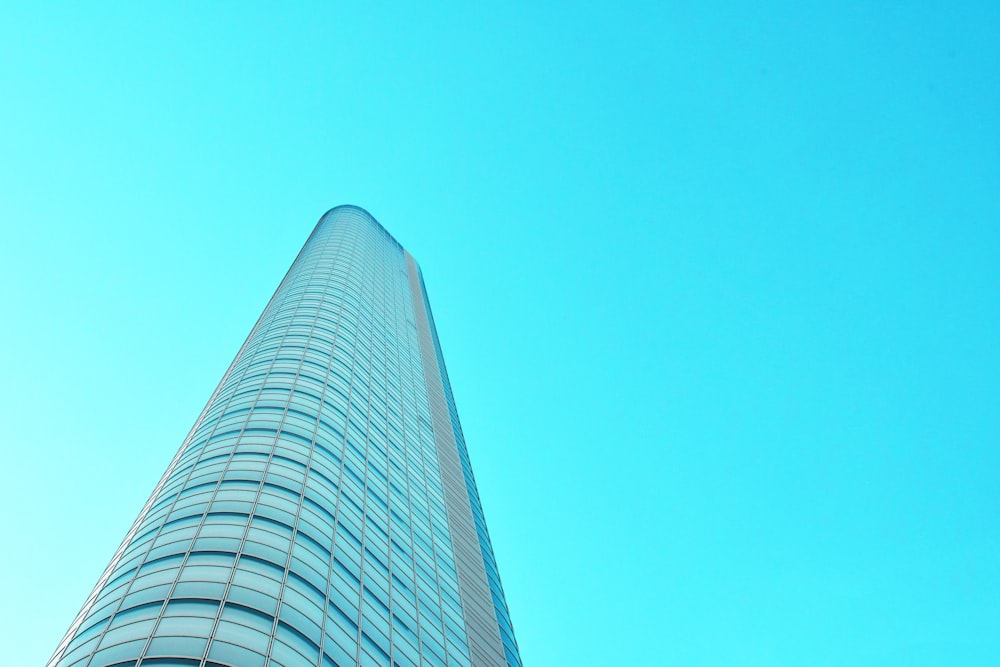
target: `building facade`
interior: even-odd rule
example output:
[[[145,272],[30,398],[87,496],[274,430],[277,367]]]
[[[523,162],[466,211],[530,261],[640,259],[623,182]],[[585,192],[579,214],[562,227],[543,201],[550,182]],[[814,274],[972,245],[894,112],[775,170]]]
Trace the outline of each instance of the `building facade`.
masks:
[[[351,205],[334,208],[321,218],[49,662],[49,667],[221,667],[377,666],[520,667],[520,660],[420,270],[410,254],[367,212]]]

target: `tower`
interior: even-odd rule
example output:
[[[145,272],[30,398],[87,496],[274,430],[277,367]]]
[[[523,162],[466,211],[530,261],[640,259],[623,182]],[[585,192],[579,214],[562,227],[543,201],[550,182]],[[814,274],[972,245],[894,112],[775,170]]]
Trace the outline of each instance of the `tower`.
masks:
[[[50,660],[49,667],[203,667],[491,666],[520,667],[520,660],[421,273],[411,255],[366,211],[350,205],[330,209],[319,221]]]

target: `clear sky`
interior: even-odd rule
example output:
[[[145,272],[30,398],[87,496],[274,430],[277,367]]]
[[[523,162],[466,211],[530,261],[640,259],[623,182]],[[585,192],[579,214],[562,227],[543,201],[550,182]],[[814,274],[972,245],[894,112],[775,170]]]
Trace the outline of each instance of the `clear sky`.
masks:
[[[550,3],[220,3],[0,4],[0,270],[2,300],[0,632],[5,665],[40,665],[50,655],[319,216],[335,204],[354,203],[370,210],[422,264],[525,665],[832,666],[1000,665],[1000,4],[992,2]]]

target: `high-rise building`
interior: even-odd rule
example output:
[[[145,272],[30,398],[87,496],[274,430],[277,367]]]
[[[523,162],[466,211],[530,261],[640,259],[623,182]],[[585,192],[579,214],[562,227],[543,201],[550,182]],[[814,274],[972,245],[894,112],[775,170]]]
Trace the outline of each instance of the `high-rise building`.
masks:
[[[421,273],[411,255],[364,209],[343,205],[325,213],[306,242],[48,664],[52,667],[171,667],[490,666],[520,667],[520,660]]]

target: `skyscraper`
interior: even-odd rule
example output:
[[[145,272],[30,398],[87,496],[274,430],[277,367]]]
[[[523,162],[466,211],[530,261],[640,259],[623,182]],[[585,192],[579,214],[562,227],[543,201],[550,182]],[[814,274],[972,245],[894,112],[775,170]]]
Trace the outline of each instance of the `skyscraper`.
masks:
[[[327,212],[320,220],[211,397],[48,664],[52,667],[291,667],[448,665],[520,667],[520,660],[421,273],[411,255],[364,209],[343,205]]]

